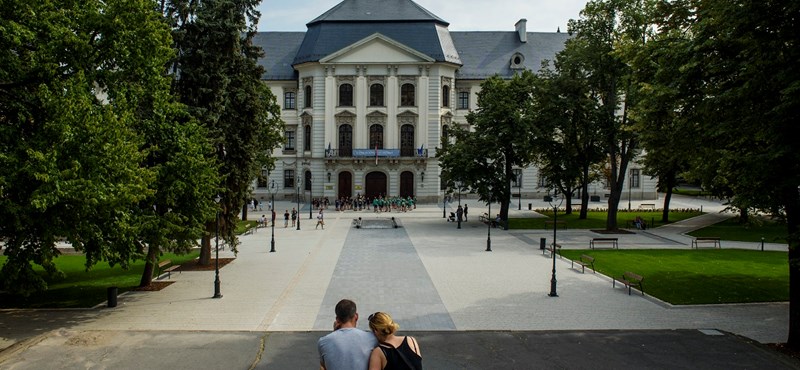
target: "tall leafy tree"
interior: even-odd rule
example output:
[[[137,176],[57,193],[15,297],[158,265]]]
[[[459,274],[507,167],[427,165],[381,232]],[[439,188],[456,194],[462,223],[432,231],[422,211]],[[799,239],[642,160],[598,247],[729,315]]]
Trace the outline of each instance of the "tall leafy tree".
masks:
[[[647,25],[645,16],[650,0],[596,0],[589,2],[581,12],[581,19],[569,21],[569,32],[576,36],[568,41],[566,47],[574,60],[586,70],[590,86],[599,102],[598,113],[595,117],[602,147],[607,158],[607,179],[610,190],[606,228],[610,230],[617,229],[617,214],[628,167],[631,161],[638,153],[638,137],[627,108],[636,104],[637,95],[630,68],[621,54],[626,45],[642,45]]]
[[[208,0],[199,2],[179,0],[163,3],[162,11],[173,24],[178,55],[172,68],[178,75],[175,90],[195,118],[207,129],[214,148],[213,157],[218,164],[220,179],[222,237],[235,248],[237,241],[234,231],[238,212],[243,206],[252,182],[258,176],[262,166],[270,166],[272,159],[267,154],[280,144],[282,132],[279,107],[275,97],[261,80],[265,70],[256,63],[263,51],[251,43],[260,14],[256,10],[258,0]],[[210,236],[215,230],[214,220],[206,224],[207,231],[201,251],[200,264],[210,264]]]
[[[449,131],[456,142],[441,146],[438,153],[443,173],[442,180],[452,185],[455,180],[464,182],[464,188],[469,188],[480,195],[482,201],[495,200],[501,203],[500,218],[507,221],[509,204],[511,197],[511,182],[514,178],[513,167],[526,167],[532,163],[536,150],[536,146],[541,135],[536,127],[532,101],[532,97],[535,75],[529,71],[525,71],[507,80],[495,76],[484,81],[478,94],[478,108],[467,116],[469,129],[454,128]]]
[[[6,2],[0,11],[3,33],[0,55],[0,174],[0,234],[6,241],[4,252],[8,258],[1,271],[3,289],[23,293],[46,288],[46,284],[33,270],[32,263],[43,266],[49,274],[58,274],[52,260],[59,254],[55,244],[63,239],[85,254],[87,268],[102,260],[125,267],[142,253],[139,242],[142,221],[133,209],[160,190],[153,186],[156,173],[144,164],[147,155],[142,119],[158,115],[147,111],[151,103],[168,95],[169,84],[165,83],[163,67],[171,54],[169,32],[149,1],[36,2],[20,1]]]
[[[800,56],[800,3],[788,0],[757,1],[753,0],[684,0],[662,4],[668,8],[667,18],[675,24],[684,26],[691,37],[690,54],[680,67],[686,77],[680,79],[684,92],[696,85],[690,78],[701,81],[692,123],[695,129],[687,132],[698,136],[699,144],[693,149],[692,172],[711,189],[729,189],[741,205],[786,218],[790,288],[789,329],[788,345],[800,348],[800,274],[800,237],[798,226],[800,218],[800,148],[797,144],[796,127],[800,113]]]

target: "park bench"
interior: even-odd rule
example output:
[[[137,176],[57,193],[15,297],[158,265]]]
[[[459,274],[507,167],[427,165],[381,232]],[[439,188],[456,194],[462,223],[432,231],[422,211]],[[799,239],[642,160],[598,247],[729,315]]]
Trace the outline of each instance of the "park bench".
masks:
[[[625,272],[620,279],[616,278],[612,280],[612,287],[615,287],[615,283],[618,281],[627,287],[629,295],[631,294],[631,287],[637,287],[643,296],[644,295],[643,284],[642,285],[643,278],[642,276],[631,272]]]
[[[692,241],[692,248],[699,249],[700,245],[698,244],[708,244],[708,243],[712,244],[713,249],[714,248],[719,248],[721,249],[720,237],[695,237]]]
[[[487,213],[483,213],[483,214],[479,216],[479,221],[485,224],[488,224],[490,221]]]
[[[592,238],[590,241],[590,249],[598,249],[597,245],[600,244],[610,245],[612,249],[618,249],[618,238]]]
[[[633,219],[629,219],[631,220],[626,220],[626,228],[631,229],[632,229],[636,228],[635,221],[637,220]],[[642,222],[642,230],[644,230],[648,228],[649,227],[647,223],[643,219]]]
[[[172,261],[168,259],[167,260],[163,260],[157,264],[159,273],[158,274],[159,276],[165,274],[163,273],[167,273],[168,277],[168,279],[171,278],[171,272],[180,268],[180,265],[172,265]]]
[[[253,234],[256,228],[254,228],[249,224],[247,224],[243,233],[244,235],[248,235]]]
[[[576,264],[580,265],[582,269],[582,273],[585,273],[585,267],[589,266],[593,272],[594,273],[596,273],[594,266],[594,258],[590,256],[584,254],[583,253],[578,260],[573,260],[572,263],[571,267],[572,267]]]
[[[555,248],[555,253],[557,253],[559,257],[559,258],[563,258],[561,254],[561,250],[562,246],[559,244],[551,244],[546,247],[546,248],[542,250],[543,255],[547,252],[551,253],[551,257]]]
[[[554,221],[546,220],[545,222],[544,220],[544,225],[545,229],[551,229],[551,227],[560,227],[562,230],[567,228],[567,224],[566,221]]]
[[[656,206],[654,203],[643,203],[638,206],[639,209],[646,209],[655,210]]]

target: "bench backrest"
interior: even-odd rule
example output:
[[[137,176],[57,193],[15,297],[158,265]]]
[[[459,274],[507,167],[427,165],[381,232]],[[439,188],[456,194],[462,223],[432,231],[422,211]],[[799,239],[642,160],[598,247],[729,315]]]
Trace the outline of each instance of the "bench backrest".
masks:
[[[170,260],[164,260],[160,262],[159,261],[158,266],[160,268],[162,268],[171,264],[173,262]]]
[[[591,240],[598,241],[618,241],[618,238],[594,238]]]
[[[628,281],[635,282],[641,282],[643,279],[643,277],[637,274],[630,272],[626,272],[623,274],[623,278]]]
[[[590,256],[586,255],[581,255],[580,260],[584,262],[588,262],[592,263],[594,262],[594,258]]]

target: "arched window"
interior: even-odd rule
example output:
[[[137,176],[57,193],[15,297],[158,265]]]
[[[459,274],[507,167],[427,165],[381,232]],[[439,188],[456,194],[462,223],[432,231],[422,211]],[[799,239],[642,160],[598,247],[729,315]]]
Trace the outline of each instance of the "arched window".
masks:
[[[344,124],[339,127],[339,140],[338,144],[339,148],[339,157],[352,157],[352,125]]]
[[[343,84],[339,86],[339,106],[353,106],[353,86],[349,84]]]
[[[408,83],[401,85],[401,95],[400,106],[415,106],[415,85]]]
[[[376,124],[371,126],[370,127],[370,148],[383,149],[383,126]]]
[[[445,107],[449,107],[450,97],[450,87],[446,85],[442,87],[442,106]]]
[[[305,125],[304,128],[304,151],[311,151],[311,125]]]
[[[311,108],[312,106],[312,89],[310,85],[306,85],[304,89],[304,107],[307,108]]]
[[[384,85],[375,83],[370,86],[370,106],[384,106]]]

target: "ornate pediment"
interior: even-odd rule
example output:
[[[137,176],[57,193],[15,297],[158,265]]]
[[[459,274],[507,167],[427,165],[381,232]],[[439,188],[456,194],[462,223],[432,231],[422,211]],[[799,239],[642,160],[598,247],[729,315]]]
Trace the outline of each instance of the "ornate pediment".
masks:
[[[389,64],[428,63],[434,63],[435,60],[424,54],[418,51],[379,33],[375,33],[363,39],[337,51],[321,59],[319,63],[358,64],[372,63]]]

